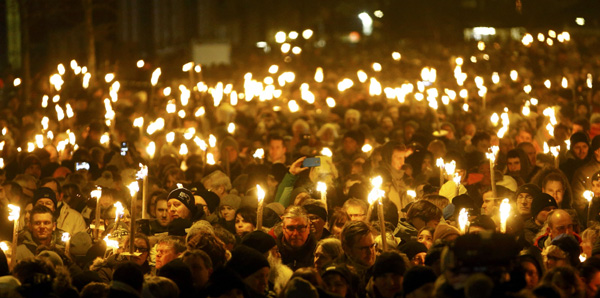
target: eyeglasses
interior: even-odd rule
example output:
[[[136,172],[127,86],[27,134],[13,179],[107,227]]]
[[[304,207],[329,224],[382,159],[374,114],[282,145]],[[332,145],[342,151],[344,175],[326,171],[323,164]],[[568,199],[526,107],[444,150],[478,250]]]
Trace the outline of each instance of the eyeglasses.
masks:
[[[294,226],[287,226],[283,228],[291,232],[298,231],[300,233],[304,232],[306,230],[307,226],[308,225],[298,225]]]

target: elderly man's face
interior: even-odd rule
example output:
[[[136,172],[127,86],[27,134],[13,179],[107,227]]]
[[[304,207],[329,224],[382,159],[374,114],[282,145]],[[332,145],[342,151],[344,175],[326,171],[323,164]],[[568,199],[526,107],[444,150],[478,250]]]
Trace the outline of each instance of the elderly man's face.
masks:
[[[296,218],[284,218],[282,228],[283,226],[284,237],[287,243],[289,244],[294,248],[298,248],[303,246],[306,242],[310,234],[310,229],[309,224],[306,219],[302,217]]]
[[[549,225],[550,233],[550,238],[552,239],[556,238],[559,234],[573,234],[574,225],[572,219],[568,214],[565,214],[560,216],[554,216],[551,220]]]

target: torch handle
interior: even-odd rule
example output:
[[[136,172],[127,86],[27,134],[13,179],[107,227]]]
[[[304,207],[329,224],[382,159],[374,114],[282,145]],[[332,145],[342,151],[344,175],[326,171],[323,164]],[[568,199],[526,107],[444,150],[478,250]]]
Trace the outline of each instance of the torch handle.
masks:
[[[260,231],[261,229],[262,231],[263,219],[263,202],[261,201],[258,206],[257,213],[257,223],[256,230]]]
[[[382,248],[383,252],[387,251],[387,235],[385,225],[384,213],[383,208],[383,203],[382,198],[379,199],[378,208],[378,215],[380,226],[382,242]]]

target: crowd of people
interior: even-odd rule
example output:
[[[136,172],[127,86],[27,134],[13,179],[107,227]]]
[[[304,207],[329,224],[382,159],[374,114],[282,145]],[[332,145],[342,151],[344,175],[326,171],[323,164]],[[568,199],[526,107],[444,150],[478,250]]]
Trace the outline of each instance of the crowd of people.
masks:
[[[4,297],[565,297],[597,297],[600,284],[600,122],[597,112],[600,107],[598,38],[583,36],[559,42],[555,34],[545,33],[540,42],[504,41],[470,42],[449,48],[417,42],[370,47],[305,48],[302,53],[247,54],[227,67],[202,67],[202,77],[164,78],[152,86],[123,81],[121,89],[109,78],[90,87],[81,85],[83,74],[62,71],[62,88],[40,76],[30,98],[24,100],[18,84],[4,81],[0,126],[0,240],[0,294]],[[381,210],[371,197],[374,177],[380,177]],[[13,205],[20,207],[20,218],[14,224],[8,216]],[[138,181],[141,188],[132,194],[127,186]],[[509,214],[501,208],[503,200],[511,206]],[[142,166],[148,166],[146,179],[139,174]]]

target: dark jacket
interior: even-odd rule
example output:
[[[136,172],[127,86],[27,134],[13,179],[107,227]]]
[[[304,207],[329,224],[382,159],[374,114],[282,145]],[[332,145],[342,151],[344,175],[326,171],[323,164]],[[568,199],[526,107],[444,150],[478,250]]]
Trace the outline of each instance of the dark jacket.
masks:
[[[418,230],[410,223],[402,219],[398,224],[396,229],[393,234],[397,237],[401,238],[402,242],[406,242],[412,240],[417,240],[418,232]]]
[[[528,243],[533,245],[535,238],[535,237],[539,232],[541,230],[542,226],[537,225],[537,224],[533,218],[528,219],[530,220],[525,221],[524,226],[524,237],[525,239]]]
[[[314,264],[314,260],[313,253],[316,247],[316,241],[311,234],[303,246],[297,249],[293,248],[285,241],[283,233],[281,233],[276,240],[281,256],[283,264],[288,266],[294,271],[299,268],[306,267],[312,267]]]

